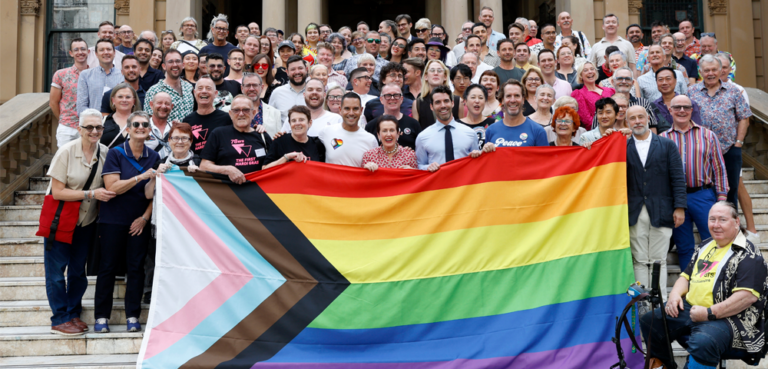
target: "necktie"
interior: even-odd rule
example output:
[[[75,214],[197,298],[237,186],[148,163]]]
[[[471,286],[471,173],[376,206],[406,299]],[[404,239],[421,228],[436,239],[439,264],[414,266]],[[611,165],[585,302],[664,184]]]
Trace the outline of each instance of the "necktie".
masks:
[[[451,129],[452,128],[449,124],[444,127],[445,131],[445,156],[446,162],[448,162],[454,160],[454,151],[452,138]]]

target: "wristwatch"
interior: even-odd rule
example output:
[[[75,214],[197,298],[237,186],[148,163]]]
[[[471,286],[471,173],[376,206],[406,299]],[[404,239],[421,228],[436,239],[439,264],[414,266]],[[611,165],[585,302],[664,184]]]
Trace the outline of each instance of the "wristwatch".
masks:
[[[743,145],[744,145],[744,141],[740,140],[737,139],[735,142],[740,144]]]
[[[709,321],[713,321],[717,320],[717,318],[715,314],[713,314],[711,308],[707,308],[708,318]]]

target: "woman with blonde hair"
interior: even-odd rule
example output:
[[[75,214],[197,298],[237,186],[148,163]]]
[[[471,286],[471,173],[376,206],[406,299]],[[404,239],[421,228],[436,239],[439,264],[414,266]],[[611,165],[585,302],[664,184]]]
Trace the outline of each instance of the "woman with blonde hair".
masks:
[[[431,109],[431,92],[435,87],[442,86],[448,86],[449,76],[450,71],[440,60],[429,60],[426,64],[424,70],[425,72],[422,77],[422,87],[418,97],[414,103],[412,112],[413,118],[418,121],[423,129],[437,122]],[[457,96],[453,96],[453,117],[458,119],[459,115],[460,98]]]
[[[104,118],[104,130],[100,142],[109,148],[122,144],[128,137],[128,118],[132,113],[142,110],[140,101],[136,92],[130,84],[123,82],[114,87],[110,95],[110,107],[112,112]]]
[[[427,18],[421,18],[415,23],[414,28],[416,32],[416,37],[420,38],[426,42],[430,37],[432,26],[431,21]]]

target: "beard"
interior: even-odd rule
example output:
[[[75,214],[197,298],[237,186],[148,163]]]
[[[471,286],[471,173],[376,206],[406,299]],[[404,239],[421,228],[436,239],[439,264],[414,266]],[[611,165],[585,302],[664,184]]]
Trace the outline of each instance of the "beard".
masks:
[[[294,78],[290,78],[289,80],[292,86],[299,86],[303,85],[306,81],[306,75],[304,74],[302,74],[300,81],[296,82]]]

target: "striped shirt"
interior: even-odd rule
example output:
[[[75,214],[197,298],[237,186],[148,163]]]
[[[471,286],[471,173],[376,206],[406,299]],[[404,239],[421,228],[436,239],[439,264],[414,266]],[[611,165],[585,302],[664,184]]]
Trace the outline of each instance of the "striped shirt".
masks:
[[[77,101],[76,105],[78,116],[86,109],[91,108],[101,110],[103,92],[111,89],[120,83],[124,81],[124,76],[114,66],[108,73],[99,65],[95,67],[87,69],[81,72],[78,78],[77,89]]]
[[[677,130],[674,126],[667,131],[660,134],[661,137],[669,138],[677,145],[682,159],[687,187],[699,187],[714,184],[718,197],[726,198],[729,189],[724,160],[718,139],[714,132],[691,121],[691,128],[684,132]]]

